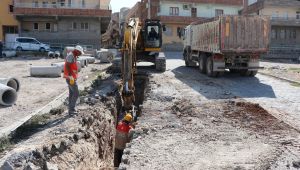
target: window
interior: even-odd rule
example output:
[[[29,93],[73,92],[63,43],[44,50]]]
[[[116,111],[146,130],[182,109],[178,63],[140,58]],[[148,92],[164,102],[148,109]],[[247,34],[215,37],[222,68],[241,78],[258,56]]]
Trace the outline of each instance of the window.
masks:
[[[45,24],[46,30],[50,30],[51,28],[51,24],[49,23],[47,23]]]
[[[300,19],[300,11],[299,11],[297,12],[296,13],[296,19]]]
[[[48,6],[48,2],[43,2],[42,5],[43,8],[46,8]]]
[[[64,7],[65,5],[65,0],[59,0],[58,2],[60,6],[60,7]]]
[[[4,24],[3,29],[3,31],[6,35],[6,33],[11,34],[17,34],[18,32],[18,27],[16,26],[5,26]]]
[[[290,39],[296,39],[296,29],[292,29],[291,31],[290,29]]]
[[[73,30],[76,30],[77,28],[77,23],[75,22],[73,22],[72,26]]]
[[[82,7],[85,7],[85,0],[81,0],[81,3]]]
[[[197,17],[197,8],[191,8],[191,16],[193,17]]]
[[[276,29],[272,29],[271,32],[271,38],[273,39],[277,39],[277,34]]]
[[[39,30],[39,24],[38,23],[34,23],[33,26],[34,31],[35,30]]]
[[[9,12],[12,13],[13,11],[14,6],[13,5],[9,5]]]
[[[81,30],[88,30],[89,28],[89,24],[87,23],[81,23]]]
[[[73,0],[68,0],[68,7],[71,7],[72,1]]]
[[[38,1],[35,1],[34,3],[34,7],[36,7],[37,9],[38,5]]]
[[[170,7],[170,15],[174,16],[178,16],[179,14],[179,8],[177,7]]]
[[[280,39],[285,39],[286,37],[286,30],[282,29],[280,31]]]
[[[220,16],[224,14],[224,11],[221,9],[215,9],[215,16]]]
[[[54,8],[58,7],[56,5],[56,2],[52,2],[52,7]]]

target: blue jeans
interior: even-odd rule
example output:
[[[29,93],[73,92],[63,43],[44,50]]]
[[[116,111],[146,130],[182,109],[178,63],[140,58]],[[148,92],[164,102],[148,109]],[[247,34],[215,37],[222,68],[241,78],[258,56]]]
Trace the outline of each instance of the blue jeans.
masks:
[[[70,85],[69,79],[66,79],[67,85],[68,83],[69,91],[69,98],[68,109],[69,113],[73,113],[77,111],[76,110],[75,108],[76,106],[76,102],[79,96],[79,92],[77,82],[75,81],[74,85]]]

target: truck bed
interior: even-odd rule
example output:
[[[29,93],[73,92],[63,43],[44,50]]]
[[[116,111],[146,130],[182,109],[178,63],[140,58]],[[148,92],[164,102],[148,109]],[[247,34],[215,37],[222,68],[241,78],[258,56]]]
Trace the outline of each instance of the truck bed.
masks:
[[[197,23],[192,26],[192,31],[191,35],[192,41],[192,50],[217,53],[260,53],[268,51],[269,41],[269,37],[270,21],[268,17],[260,16],[221,16],[212,21],[201,23]]]

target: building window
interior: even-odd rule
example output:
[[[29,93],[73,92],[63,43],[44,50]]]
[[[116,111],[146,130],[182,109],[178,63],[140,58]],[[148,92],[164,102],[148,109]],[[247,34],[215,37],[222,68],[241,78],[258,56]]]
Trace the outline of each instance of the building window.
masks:
[[[38,2],[39,1],[35,1],[34,3],[34,7],[37,8],[39,7]]]
[[[73,0],[68,0],[68,7],[71,7],[72,1]]]
[[[65,0],[59,0],[60,7],[64,7],[65,5]]]
[[[87,23],[81,23],[81,30],[88,30],[89,28],[89,24]]]
[[[280,39],[285,39],[286,37],[286,30],[282,29],[280,31]]]
[[[81,4],[84,9],[85,6],[85,0],[81,0]]]
[[[42,7],[45,8],[48,6],[48,2],[44,2],[46,1],[42,2]]]
[[[34,31],[35,30],[39,30],[39,24],[38,23],[34,23],[33,26]]]
[[[178,16],[179,14],[179,8],[177,7],[170,7],[170,15],[173,16]]]
[[[224,14],[224,13],[223,9],[215,9],[215,16],[220,16]]]
[[[13,5],[9,5],[9,12],[12,13],[13,11],[14,6]]]
[[[276,29],[272,29],[271,32],[271,38],[273,39],[277,39],[277,34]]]
[[[56,2],[52,2],[52,7],[54,8],[58,7],[56,5]]]
[[[193,17],[197,17],[197,8],[191,8],[191,16]]]
[[[50,23],[46,23],[45,26],[46,30],[48,30],[48,32],[51,28],[51,24]]]
[[[73,30],[76,30],[77,28],[77,23],[75,22],[73,22],[72,26]]]
[[[300,19],[300,11],[299,11],[297,12],[296,13],[296,19]]]
[[[290,39],[296,39],[296,29],[292,29],[291,31],[290,29]]]

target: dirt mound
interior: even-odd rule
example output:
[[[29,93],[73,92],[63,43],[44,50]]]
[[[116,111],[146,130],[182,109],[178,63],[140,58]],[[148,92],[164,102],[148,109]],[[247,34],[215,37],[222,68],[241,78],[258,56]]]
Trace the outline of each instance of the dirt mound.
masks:
[[[184,99],[179,101],[174,102],[174,104],[171,108],[173,114],[175,114],[179,117],[186,116],[190,116],[195,117],[197,113],[195,109],[195,106],[188,100]]]
[[[264,130],[269,130],[273,131],[280,130],[284,130],[289,128],[288,125],[280,121],[263,108],[258,104],[247,102],[240,102],[230,101],[225,104],[224,109],[224,117],[235,120],[233,122],[240,125],[242,127],[251,128],[251,129],[256,131],[257,132],[264,132]]]

